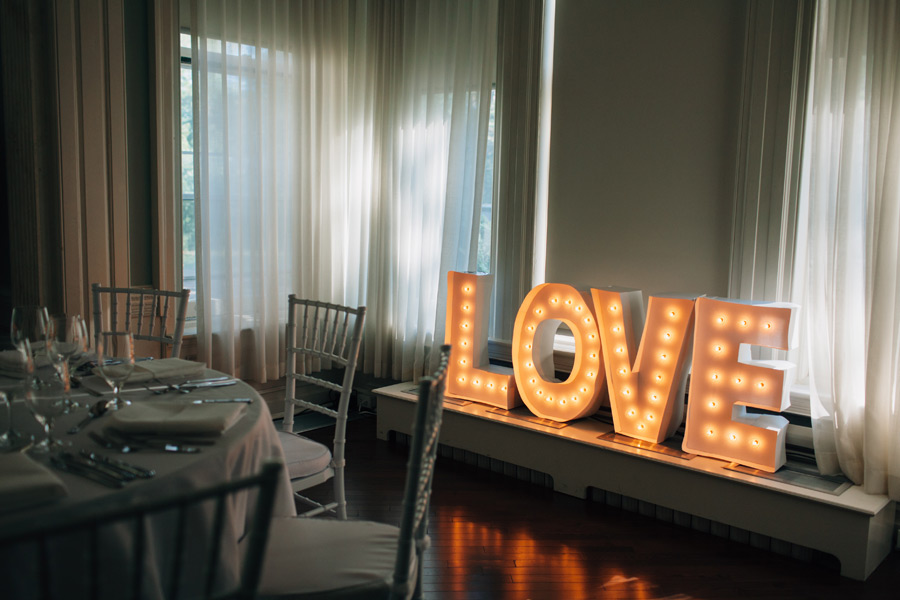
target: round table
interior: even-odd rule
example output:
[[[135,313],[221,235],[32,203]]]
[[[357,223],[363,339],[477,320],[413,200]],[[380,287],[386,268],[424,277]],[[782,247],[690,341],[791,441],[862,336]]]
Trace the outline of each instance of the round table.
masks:
[[[51,512],[68,510],[83,503],[102,503],[114,506],[137,499],[155,498],[177,490],[199,489],[251,475],[259,471],[264,461],[274,458],[285,460],[268,406],[251,386],[240,381],[230,387],[201,388],[184,395],[173,391],[157,396],[142,385],[127,385],[122,395],[134,403],[183,401],[207,398],[251,398],[250,402],[241,418],[210,445],[203,445],[199,453],[193,454],[147,450],[126,454],[102,448],[86,434],[91,431],[102,431],[107,416],[98,417],[76,435],[70,435],[65,432],[88,413],[85,407],[57,419],[54,427],[55,437],[71,443],[70,450],[76,453],[82,448],[102,454],[124,459],[134,464],[155,470],[157,476],[146,480],[134,480],[121,489],[112,489],[76,475],[53,470],[68,490],[68,496],[42,505],[0,514],[0,531],[7,520],[39,519]],[[239,561],[239,543],[254,507],[252,498],[245,494],[229,508],[222,539],[223,565],[235,565],[234,569],[223,569],[222,584],[233,581]],[[36,433],[40,431],[16,390],[22,382],[0,377],[0,389],[13,397],[14,427]],[[287,469],[283,467],[276,494],[273,514],[277,516],[296,515]],[[20,597],[9,586],[15,582],[16,560],[0,561],[0,588],[2,597]],[[211,515],[201,515],[192,519],[189,527],[195,528],[199,538],[211,524]],[[149,535],[165,536],[172,523],[162,519],[151,522]],[[75,388],[72,399],[88,405],[100,399]],[[116,572],[112,569],[104,586],[113,592],[105,595],[115,598]],[[154,568],[164,557],[155,557],[150,554],[145,572],[152,577]],[[85,387],[102,390],[106,385],[87,377]],[[155,597],[158,591],[151,581],[146,597]],[[214,377],[223,374],[207,369],[201,377]],[[29,590],[20,590],[22,597],[28,597]],[[158,383],[149,383],[150,387],[159,387]]]

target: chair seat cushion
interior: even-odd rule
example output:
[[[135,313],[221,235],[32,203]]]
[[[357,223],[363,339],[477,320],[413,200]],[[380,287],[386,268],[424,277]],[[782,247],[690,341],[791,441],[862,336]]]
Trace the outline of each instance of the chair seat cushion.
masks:
[[[301,518],[277,518],[272,521],[259,591],[262,598],[303,598],[307,597],[374,598],[387,597],[392,579],[398,544],[399,529],[394,526],[368,521],[343,521],[331,519]],[[416,552],[411,547],[410,590],[415,587],[416,567]]]
[[[286,457],[285,461],[291,479],[306,477],[323,471],[330,465],[332,454],[329,448],[325,445],[299,435],[279,430],[278,435]]]

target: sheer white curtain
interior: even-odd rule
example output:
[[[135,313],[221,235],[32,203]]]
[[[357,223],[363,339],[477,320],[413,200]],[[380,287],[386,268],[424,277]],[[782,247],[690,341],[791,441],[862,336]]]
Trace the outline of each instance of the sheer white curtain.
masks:
[[[794,297],[805,309],[815,450],[820,469],[827,473],[840,470],[871,493],[887,493],[900,500],[900,233],[900,13],[897,2],[835,2],[824,0],[819,2],[813,56],[801,212],[808,218],[800,224],[797,265],[799,269]]]
[[[491,87],[496,70],[497,2],[403,1],[248,0],[227,2],[192,0],[192,11],[198,247],[198,324],[200,353],[217,368],[261,381],[280,376],[285,305],[288,293],[328,301],[369,307],[361,360],[366,371],[407,381],[427,370],[429,348],[442,339],[446,270],[474,268]]]

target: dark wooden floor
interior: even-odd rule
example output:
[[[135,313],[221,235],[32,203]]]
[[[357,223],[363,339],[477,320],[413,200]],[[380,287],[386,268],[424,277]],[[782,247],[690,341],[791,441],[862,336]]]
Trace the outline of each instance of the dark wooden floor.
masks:
[[[833,565],[811,564],[604,505],[587,502],[457,462],[439,459],[432,499],[430,532],[433,543],[426,556],[424,589],[428,598],[517,599],[568,599],[585,598],[686,600],[723,598],[812,599],[841,599],[900,598],[900,553],[894,551],[865,584],[840,577]],[[406,447],[375,439],[375,418],[364,418],[348,424],[347,477],[350,516],[398,524],[405,471]],[[324,429],[305,434],[318,439],[327,439],[334,429]]]

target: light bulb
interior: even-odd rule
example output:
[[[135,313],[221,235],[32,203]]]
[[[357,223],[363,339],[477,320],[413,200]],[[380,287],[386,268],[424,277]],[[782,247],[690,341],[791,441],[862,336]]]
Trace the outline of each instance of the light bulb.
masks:
[[[618,310],[618,306],[614,304],[610,306],[610,311],[615,312]]]
[[[619,346],[616,350],[617,353],[624,353],[624,347]]]
[[[748,325],[748,321],[745,319],[740,322],[740,324],[742,327],[746,327]]]
[[[591,323],[591,319],[590,317],[586,317],[585,319],[584,317],[584,322],[587,324]]]
[[[713,381],[714,380],[718,380],[719,379],[719,375],[716,373],[715,372],[712,376]]]
[[[468,329],[469,327],[469,323],[467,322],[463,322],[461,325],[462,328],[464,329]]]
[[[464,347],[468,346],[468,341],[466,340],[462,340],[461,343],[462,346]]]
[[[458,380],[459,382],[464,383],[466,381],[465,377],[459,377]]]
[[[571,399],[573,403],[577,403],[578,401],[578,396],[573,396]]]
[[[628,395],[630,395],[630,389],[626,388],[623,390],[623,394],[627,396]]]
[[[612,330],[614,333],[618,333],[621,331],[621,327],[617,326],[616,326],[612,328]]]
[[[766,323],[765,326],[766,329],[770,329],[772,328],[772,324],[770,323]]]
[[[536,384],[537,381],[536,378],[531,378],[530,381],[531,384]]]
[[[724,324],[725,322],[725,318],[721,316],[720,315],[717,320],[719,324]]]
[[[669,313],[671,318],[675,318],[677,315],[676,311],[670,311],[670,313]]]
[[[646,419],[652,421],[654,419],[654,415],[652,414],[648,414]]]
[[[590,334],[589,337],[589,339],[594,340],[596,339],[596,335],[594,334]]]
[[[664,337],[666,340],[670,340],[672,336],[673,335],[669,332],[665,332]]]
[[[529,362],[526,362],[526,367],[529,368],[529,369],[533,367],[533,363],[531,361],[527,361]]]
[[[583,306],[579,305],[576,308],[577,311],[581,311],[583,310]]]
[[[558,303],[558,298],[555,298],[555,297],[551,299],[551,302],[555,304]]]
[[[489,382],[487,385],[487,386],[489,389],[493,389],[494,388],[494,384],[493,382]]]
[[[657,382],[661,382],[663,378],[662,375],[658,374],[656,376],[656,380]]]
[[[593,352],[595,353],[591,353],[591,358],[597,358],[597,353]]]
[[[642,430],[646,427],[645,426],[643,423],[639,423],[638,425],[638,429],[641,430]]]
[[[659,400],[658,394],[654,394],[656,393],[650,395],[651,400],[655,402]]]
[[[535,312],[537,315],[541,315],[543,312],[544,311],[540,308],[539,308],[535,310]]]
[[[595,375],[595,373],[591,371],[590,370],[587,374],[588,379],[589,378],[593,378]]]
[[[716,401],[710,401],[709,403],[709,407],[712,408],[716,408],[717,404]]]
[[[628,413],[629,416],[634,416],[636,413],[637,412],[633,409],[631,409]]]
[[[736,434],[732,434],[731,433],[730,438],[732,441],[736,441],[737,439],[737,438]]]
[[[508,386],[504,385],[501,387],[501,391],[507,391],[507,387]]]
[[[467,363],[466,359],[461,359],[459,362],[460,365],[465,365]]]
[[[742,379],[740,377],[736,377],[735,379],[735,383],[737,384],[741,384],[742,383]]]
[[[529,350],[532,349],[532,343],[531,345],[530,343],[525,345],[525,348]]]
[[[471,290],[471,286],[467,285],[463,288],[465,292],[470,292]]]
[[[709,436],[713,436],[714,434],[714,430],[712,429],[708,429],[707,434]]]
[[[667,359],[667,355],[666,353],[662,353],[660,356],[660,357],[662,360],[666,360]]]
[[[543,390],[538,389],[537,392],[536,390],[537,395],[543,395]]]
[[[618,370],[619,374],[623,375],[623,376],[627,374],[627,369],[623,368],[622,368]]]
[[[718,352],[722,352],[723,348],[721,345],[717,345],[716,347],[715,345],[715,350]]]
[[[528,330],[533,332],[535,329],[534,325],[530,325],[529,327],[528,325]]]
[[[473,384],[476,385],[480,385],[480,380],[476,379],[474,381],[473,379]]]
[[[764,382],[760,382],[759,381],[758,386],[760,389],[764,389],[765,388],[765,384]]]
[[[751,443],[752,446],[754,447],[758,447],[760,444],[759,440],[754,439]]]
[[[567,299],[566,302],[567,305],[571,305],[572,304],[572,300],[571,299]]]

